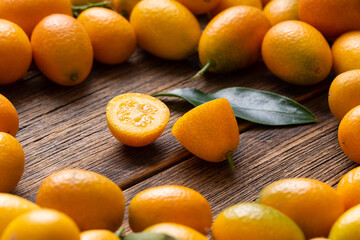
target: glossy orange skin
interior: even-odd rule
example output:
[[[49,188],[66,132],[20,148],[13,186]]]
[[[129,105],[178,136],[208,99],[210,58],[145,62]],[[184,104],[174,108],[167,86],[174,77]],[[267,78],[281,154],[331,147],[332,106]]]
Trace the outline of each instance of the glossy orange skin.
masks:
[[[209,18],[213,18],[214,17],[221,12],[231,7],[242,5],[251,6],[258,8],[261,10],[262,8],[262,4],[261,0],[221,0],[216,6],[213,10],[209,11],[208,14]]]
[[[227,159],[226,154],[235,152],[239,143],[239,131],[236,119],[233,111],[227,99],[221,98],[203,104],[191,110],[182,116],[174,125],[172,129],[172,133],[179,142],[189,151],[198,157],[207,161],[214,162],[220,162]]]
[[[360,204],[360,167],[356,167],[358,168],[353,169],[344,175],[339,182],[337,188],[337,192],[343,197],[345,204],[345,206],[346,210],[347,210],[359,204]]]
[[[360,69],[360,31],[352,31],[342,35],[336,40],[332,46],[332,52],[334,64],[333,68],[335,73],[340,74],[344,72],[356,69]]]
[[[85,231],[80,234],[80,239],[83,240],[119,240],[119,238],[112,232],[108,230],[87,230],[89,231]]]
[[[159,233],[163,233],[168,235],[178,240],[209,240],[207,237],[195,230],[184,225],[173,223],[160,223],[149,227],[144,230],[144,232]]]
[[[353,70],[345,72],[337,76],[332,82],[329,90],[328,99],[329,107],[334,117],[341,121],[344,116],[353,108],[360,105],[360,69],[356,69],[358,70]]]
[[[84,27],[72,17],[61,14],[53,14],[43,19],[36,27],[33,32],[31,39],[31,44],[33,51],[33,56],[37,66],[44,75],[54,82],[60,85],[69,86],[77,85],[86,79],[90,72],[93,61],[93,51],[90,38]]]
[[[25,199],[11,194],[5,193],[0,193],[0,237],[9,223],[17,217],[32,210],[39,209],[39,207],[35,204]]]
[[[120,226],[123,220],[125,207],[125,201],[124,196],[121,190],[117,185],[107,178],[94,172],[74,169],[60,171],[52,174],[43,181],[39,189],[36,202],[39,206],[58,210],[65,213],[74,220],[82,231],[93,229],[107,229],[113,231],[117,230]]]
[[[0,188],[0,192],[10,192],[16,187],[22,176],[24,169],[25,162],[25,158],[23,150],[20,143],[11,135],[0,131]]]
[[[0,132],[5,132],[10,134],[15,137],[18,131],[19,125],[19,118],[16,110],[13,104],[4,96],[0,94]]]
[[[161,58],[171,60],[183,60],[189,57],[195,53],[197,48],[201,33],[200,24],[193,14],[184,6],[178,2],[173,0],[142,0],[134,8],[130,17],[130,22],[134,28],[136,33],[138,44],[144,49],[154,55]]]
[[[306,22],[310,24],[320,31],[325,37],[331,40],[337,37],[346,32],[354,30],[360,30],[360,1],[356,0],[349,0],[345,1],[341,0],[299,0],[299,16],[300,20]]]
[[[38,0],[34,1],[22,0],[0,0],[0,18],[8,20],[15,23],[21,27],[30,38],[33,30],[38,23],[44,18],[49,15],[57,13],[61,14],[65,14],[72,17],[71,0]]]
[[[132,55],[136,48],[136,37],[135,32],[131,24],[122,16],[116,12],[109,9],[94,7],[84,11],[79,15],[77,19],[86,29],[91,39],[95,60],[107,64],[120,64],[126,61]]]
[[[209,232],[212,221],[212,215],[210,206],[206,199],[201,194],[194,190],[186,187],[173,185],[168,185],[164,186],[154,187],[145,190],[137,194],[131,201],[129,207],[129,225],[134,232],[139,232],[155,224],[166,222],[171,222],[181,224],[192,228],[205,235]]]
[[[248,66],[256,62],[260,58],[261,43],[265,34],[271,27],[270,23],[263,13],[258,8],[247,6],[234,6],[222,12],[212,19],[206,27],[200,39],[198,52],[201,64],[204,66],[210,61],[214,62],[210,68],[207,71],[219,73],[232,72]]]
[[[28,70],[30,66],[32,59],[32,52],[30,42],[27,36],[23,30],[17,25],[11,22],[6,20],[0,19],[0,56],[1,54],[0,63],[0,85],[13,83],[23,77],[23,76]],[[0,5],[1,7],[1,0]]]
[[[3,240],[51,240],[80,240],[79,234],[79,230],[74,221],[64,214],[60,212],[54,210],[46,209],[37,209],[21,215],[15,219],[8,225],[0,239]]]
[[[276,209],[263,205],[255,203],[240,203],[229,207],[222,211],[215,219],[212,228],[212,235],[214,240],[267,240],[305,240],[304,235],[296,224],[288,217]]]
[[[286,179],[274,182],[263,189],[260,194],[259,203],[275,208],[287,215],[297,223],[304,233],[307,239],[311,238],[328,236],[330,230],[332,226],[337,219],[345,210],[343,199],[331,186],[316,180],[303,178],[294,178],[292,179]]]
[[[266,65],[272,73],[281,79],[289,83],[299,85],[310,85],[318,83],[325,79],[330,73],[332,66],[332,56],[330,47],[326,40],[319,31],[318,31],[309,24],[295,20],[288,20],[275,25],[265,35],[262,45],[262,56]]]
[[[356,106],[347,113],[342,119],[339,126],[338,131],[338,137],[339,143],[343,151],[351,160],[355,162],[360,163],[360,106]]]
[[[299,20],[298,9],[298,0],[273,0],[268,4],[266,5],[263,11],[266,16],[270,21],[272,25],[288,20]]]
[[[330,240],[355,240],[359,238],[360,230],[360,205],[356,205],[356,206],[348,210],[342,215],[338,218],[338,219],[334,224],[330,232],[329,237]]]
[[[215,8],[216,6],[221,0],[176,0],[185,6],[192,12],[195,14],[203,14],[208,12]]]

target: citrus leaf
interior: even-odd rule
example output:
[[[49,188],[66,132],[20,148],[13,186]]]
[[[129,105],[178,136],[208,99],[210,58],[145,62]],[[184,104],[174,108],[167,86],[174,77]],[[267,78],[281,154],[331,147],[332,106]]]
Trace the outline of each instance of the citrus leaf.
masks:
[[[178,240],[165,234],[159,233],[146,233],[142,232],[144,233],[140,233],[130,234],[125,236],[120,239],[124,240]]]
[[[197,89],[191,88],[176,89],[165,93],[156,94],[152,96],[159,97],[163,96],[172,97],[177,97],[186,100],[193,105],[197,106],[209,101],[220,98],[225,98],[229,100],[236,117],[252,122],[264,125],[277,126],[311,123],[317,121],[316,117],[310,111],[300,104],[286,97],[274,93],[247,88],[239,87],[235,87],[231,88],[227,88],[211,94],[206,94]]]

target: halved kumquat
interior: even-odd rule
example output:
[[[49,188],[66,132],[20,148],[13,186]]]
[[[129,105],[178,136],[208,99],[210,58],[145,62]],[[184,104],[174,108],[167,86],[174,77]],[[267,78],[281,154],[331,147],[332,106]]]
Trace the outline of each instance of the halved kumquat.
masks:
[[[129,146],[138,147],[144,146],[152,143],[161,135],[167,124],[170,116],[170,112],[167,106],[159,100],[149,95],[137,93],[125,93],[113,98],[108,104],[106,111],[106,116],[109,129],[115,138],[124,144]]]

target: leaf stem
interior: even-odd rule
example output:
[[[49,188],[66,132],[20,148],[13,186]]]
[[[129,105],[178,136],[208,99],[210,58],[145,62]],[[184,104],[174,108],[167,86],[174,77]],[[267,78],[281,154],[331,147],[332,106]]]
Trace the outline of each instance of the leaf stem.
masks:
[[[204,75],[205,71],[206,73],[208,69],[214,65],[214,62],[211,60],[209,60],[203,68],[199,71],[191,78],[190,79],[189,81],[193,81],[196,80]]]
[[[103,1],[105,2],[91,3],[90,3],[86,5],[76,6],[72,6],[72,9],[74,17],[77,18],[81,12],[87,9],[94,7],[101,7],[108,8],[114,10],[114,9],[110,4],[113,2],[109,1]]]
[[[120,239],[121,239],[123,231],[124,231],[124,227],[122,225],[114,234]]]
[[[230,169],[233,171],[234,171],[235,167],[234,168],[233,156],[233,152],[229,152],[224,156],[226,156],[229,164]]]
[[[111,1],[103,1],[105,2],[91,3],[90,3],[86,5],[76,6],[72,6],[72,10],[75,11],[83,11],[89,8],[94,7],[104,7],[111,3]]]

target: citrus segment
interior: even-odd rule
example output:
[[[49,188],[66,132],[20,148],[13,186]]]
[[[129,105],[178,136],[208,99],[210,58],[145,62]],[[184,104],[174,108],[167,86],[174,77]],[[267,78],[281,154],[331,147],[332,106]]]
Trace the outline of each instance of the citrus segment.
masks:
[[[113,98],[108,104],[106,111],[106,115],[109,128],[114,137],[124,144],[129,146],[138,147],[144,146],[152,143],[159,137],[165,128],[169,120],[170,112],[167,106],[159,100],[149,95],[137,93],[126,93]]]

